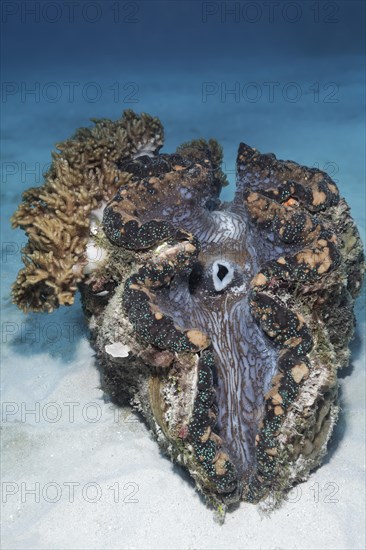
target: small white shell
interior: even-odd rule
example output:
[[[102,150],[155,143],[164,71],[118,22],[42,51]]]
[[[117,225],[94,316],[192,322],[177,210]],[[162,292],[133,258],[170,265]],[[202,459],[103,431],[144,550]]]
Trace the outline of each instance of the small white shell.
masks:
[[[113,357],[128,357],[130,349],[129,347],[119,342],[114,342],[116,343],[105,345],[105,350],[108,354],[109,355]]]

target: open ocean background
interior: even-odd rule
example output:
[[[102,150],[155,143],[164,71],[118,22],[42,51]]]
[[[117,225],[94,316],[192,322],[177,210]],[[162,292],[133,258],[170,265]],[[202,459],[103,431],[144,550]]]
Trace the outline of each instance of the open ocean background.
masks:
[[[56,143],[65,139],[92,117],[118,118],[128,108],[159,116],[167,130],[164,151],[172,152],[179,143],[191,139],[216,137],[225,149],[225,168],[231,183],[221,196],[229,201],[234,193],[236,151],[240,140],[281,158],[324,169],[333,177],[348,202],[365,243],[365,3],[361,1],[234,1],[29,1],[3,1],[2,5],[2,159],[1,163],[2,253],[1,299],[3,416],[2,435],[3,464],[2,549],[343,549],[365,549],[364,429],[365,305],[364,294],[358,300],[355,313],[358,321],[350,366],[341,376],[341,414],[324,465],[290,493],[287,503],[267,518],[254,506],[243,504],[220,527],[210,510],[206,509],[187,476],[163,457],[145,427],[127,408],[118,410],[103,399],[79,301],[50,315],[21,313],[9,300],[10,287],[21,265],[20,248],[26,239],[22,232],[10,229],[9,219],[26,188],[40,185]]]

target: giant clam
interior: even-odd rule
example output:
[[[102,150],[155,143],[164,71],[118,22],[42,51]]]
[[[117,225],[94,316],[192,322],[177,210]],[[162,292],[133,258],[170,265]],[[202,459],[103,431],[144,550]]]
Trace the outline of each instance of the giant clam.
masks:
[[[160,143],[146,151],[146,147],[114,160],[112,193],[99,197],[89,242],[102,253],[92,269],[85,268],[87,257],[85,249],[77,264],[85,269],[78,282],[102,374],[102,387],[118,403],[128,402],[140,411],[166,454],[187,469],[207,500],[221,509],[241,500],[255,503],[272,496],[278,502],[294,483],[304,479],[322,460],[338,414],[337,393],[337,370],[349,364],[348,346],[354,331],[353,303],[362,283],[364,261],[360,237],[347,205],[331,178],[319,169],[303,167],[294,162],[277,160],[273,154],[263,154],[241,142],[238,152],[236,193],[231,203],[221,203],[219,196],[225,177],[221,170],[221,149],[215,141],[196,140],[180,146],[174,154],[159,154]]]

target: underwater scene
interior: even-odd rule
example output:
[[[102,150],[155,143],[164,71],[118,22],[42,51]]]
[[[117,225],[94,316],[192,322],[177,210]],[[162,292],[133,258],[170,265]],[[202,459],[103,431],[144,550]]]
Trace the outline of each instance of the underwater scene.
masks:
[[[365,241],[365,3],[357,1],[205,1],[191,0],[93,1],[5,1],[2,5],[1,160],[1,256],[2,518],[1,541],[3,549],[356,549],[365,547]]]

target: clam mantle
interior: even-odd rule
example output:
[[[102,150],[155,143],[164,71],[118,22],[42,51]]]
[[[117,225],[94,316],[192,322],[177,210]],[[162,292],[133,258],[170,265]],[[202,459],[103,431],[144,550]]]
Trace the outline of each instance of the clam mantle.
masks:
[[[13,299],[22,310],[47,311],[72,303],[78,288],[101,370],[102,388],[118,403],[129,403],[141,412],[164,452],[188,470],[207,500],[222,510],[241,500],[255,503],[271,497],[278,503],[292,485],[305,479],[322,460],[338,414],[337,393],[337,370],[347,365],[354,326],[353,304],[362,284],[364,260],[359,234],[345,202],[331,178],[320,170],[285,161],[241,143],[238,150],[236,195],[230,204],[220,202],[220,191],[227,182],[221,167],[222,151],[216,140],[196,140],[179,146],[173,154],[160,154],[164,132],[159,119],[126,111],[119,121],[95,120],[93,129],[81,128],[68,140],[58,145],[43,186],[26,191],[12,223],[26,231],[29,241],[23,252],[25,265],[13,286]]]

